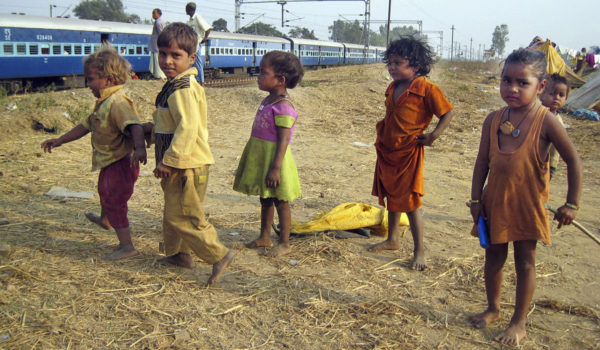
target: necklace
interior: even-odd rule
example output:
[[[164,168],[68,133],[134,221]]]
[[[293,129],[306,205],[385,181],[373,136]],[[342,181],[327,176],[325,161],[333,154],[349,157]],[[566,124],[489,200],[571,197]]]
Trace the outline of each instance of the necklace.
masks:
[[[519,137],[520,133],[520,131],[519,127],[523,121],[527,118],[532,109],[538,104],[536,102],[535,104],[531,106],[525,115],[521,120],[516,126],[512,126],[514,125],[510,122],[511,107],[508,108],[508,113],[507,120],[500,125],[499,129],[503,134],[507,135],[511,135],[515,138]]]

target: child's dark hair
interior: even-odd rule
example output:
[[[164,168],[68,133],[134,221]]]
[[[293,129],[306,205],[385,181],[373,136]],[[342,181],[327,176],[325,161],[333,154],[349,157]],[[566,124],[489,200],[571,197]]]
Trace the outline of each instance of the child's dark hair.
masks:
[[[549,75],[545,78],[547,81],[547,88],[552,85],[553,86],[557,84],[562,84],[566,85],[567,89],[567,97],[570,90],[570,87],[568,82],[566,78],[558,73],[554,73]]]
[[[186,4],[186,12],[195,12],[196,8],[196,3],[192,2],[190,2]]]
[[[98,77],[110,79],[115,85],[121,85],[125,83],[130,75],[131,66],[129,62],[117,53],[117,51],[113,48],[105,48],[91,54],[85,58],[83,63],[84,67],[84,73],[89,73],[91,68],[97,70]]]
[[[190,55],[196,53],[198,40],[198,36],[192,27],[186,24],[179,22],[168,24],[159,35],[157,39],[157,47],[170,47],[173,41],[175,42],[179,48],[185,51]]]
[[[515,50],[506,58],[502,72],[503,72],[507,65],[512,64],[520,64],[531,65],[535,74],[540,82],[543,80],[546,74],[546,56],[543,52],[536,50],[530,49],[520,48]]]
[[[271,51],[263,56],[262,60],[269,65],[276,75],[284,76],[286,79],[286,88],[294,88],[302,80],[304,73],[304,69],[299,59],[291,53],[282,51]]]
[[[384,53],[384,62],[388,62],[391,55],[396,55],[408,60],[410,66],[418,68],[417,74],[423,76],[427,75],[430,71],[435,61],[435,55],[428,44],[421,39],[414,36],[405,36],[391,42]]]

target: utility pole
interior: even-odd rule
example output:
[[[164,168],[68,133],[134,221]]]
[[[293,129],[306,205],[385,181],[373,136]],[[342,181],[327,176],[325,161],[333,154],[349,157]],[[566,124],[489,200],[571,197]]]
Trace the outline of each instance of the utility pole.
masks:
[[[58,6],[51,4],[49,5],[50,13],[50,18],[54,17],[53,16],[52,11],[52,9]]]
[[[471,37],[470,41],[469,52],[469,60],[472,60],[472,46],[473,40]]]
[[[452,35],[451,36],[451,40],[450,61],[454,60],[453,59],[454,45],[454,32],[455,28],[454,25],[452,25],[451,30]]]
[[[392,0],[389,0],[388,6],[388,10],[387,27],[386,43],[386,47],[389,46],[389,40],[390,28],[391,10],[391,6]]]
[[[281,5],[281,22],[282,30],[284,27],[284,5],[287,3],[284,1],[280,1],[276,3]]]

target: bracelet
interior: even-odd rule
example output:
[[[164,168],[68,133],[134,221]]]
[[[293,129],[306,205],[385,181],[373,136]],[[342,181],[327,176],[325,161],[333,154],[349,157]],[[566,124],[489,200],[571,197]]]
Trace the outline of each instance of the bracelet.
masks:
[[[469,200],[469,203],[472,204],[479,204],[480,202],[480,200],[474,200],[473,199]]]
[[[568,207],[569,208],[574,210],[578,210],[580,208],[577,205],[566,202],[565,202],[564,206]]]

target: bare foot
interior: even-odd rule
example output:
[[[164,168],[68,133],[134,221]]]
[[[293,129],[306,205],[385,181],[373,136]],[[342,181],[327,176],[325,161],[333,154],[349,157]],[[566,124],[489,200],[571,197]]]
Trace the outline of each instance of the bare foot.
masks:
[[[371,246],[371,247],[368,248],[368,251],[373,252],[378,252],[384,250],[398,250],[399,248],[399,243],[397,242],[391,242],[387,240],[386,240]]]
[[[159,259],[158,262],[163,263],[174,265],[181,267],[188,268],[192,268],[194,265],[191,255],[184,253],[177,253],[177,254]]]
[[[290,243],[286,244],[279,244],[270,250],[266,253],[265,252],[265,256],[273,257],[277,257],[285,255],[291,252],[291,248],[289,244]]]
[[[273,244],[271,240],[269,239],[263,239],[259,238],[255,240],[246,244],[245,246],[248,248],[269,248],[273,246]]]
[[[425,260],[424,254],[420,253],[422,254],[415,254],[410,266],[412,270],[422,271],[426,269],[427,267]]]
[[[519,346],[520,341],[521,341],[526,337],[526,333],[525,326],[517,324],[512,324],[503,332],[494,339],[500,343],[509,345],[514,346]]]
[[[220,261],[214,264],[213,263],[213,268],[212,273],[207,282],[207,286],[210,286],[214,284],[220,279],[221,275],[230,263],[234,257],[234,253],[230,250]]]
[[[139,254],[137,250],[132,246],[134,245],[127,245],[125,246],[119,245],[113,252],[105,256],[105,259],[110,260],[116,260],[128,258],[136,256]]]
[[[103,218],[92,213],[85,213],[86,218],[90,221],[96,224],[106,230],[112,229],[110,224],[106,218]]]
[[[499,312],[500,311],[487,309],[487,310],[481,313],[474,315],[469,318],[471,322],[471,323],[474,327],[479,329],[484,328],[488,325],[496,321],[499,317]]]

